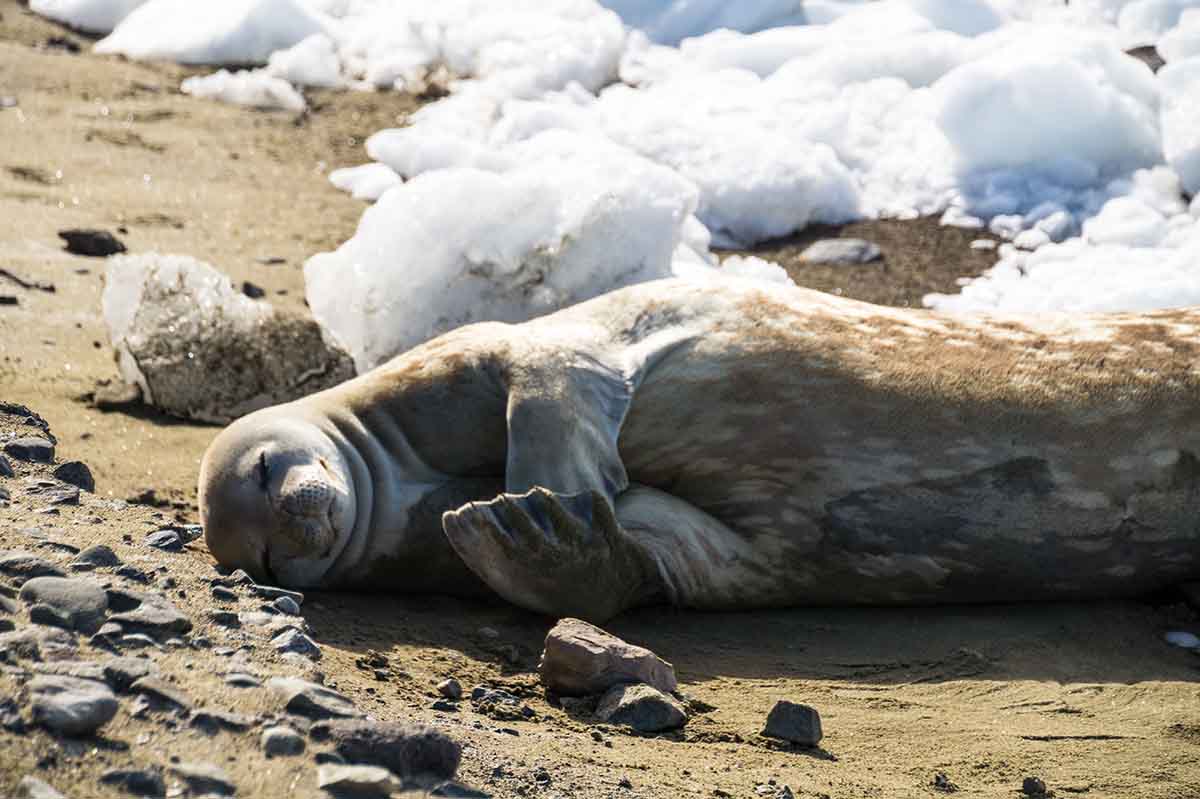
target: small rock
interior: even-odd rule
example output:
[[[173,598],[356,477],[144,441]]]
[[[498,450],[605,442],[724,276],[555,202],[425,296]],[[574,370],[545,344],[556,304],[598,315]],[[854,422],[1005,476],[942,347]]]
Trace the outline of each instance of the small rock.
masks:
[[[169,529],[161,529],[146,536],[144,540],[146,545],[165,551],[172,552],[177,552],[183,549],[183,542],[179,535],[175,530]]]
[[[823,736],[820,717],[816,709],[807,705],[781,700],[770,710],[762,735],[785,740],[804,746],[813,747],[819,743]]]
[[[436,786],[430,789],[428,793],[433,797],[452,797],[456,799],[492,799],[489,794],[454,781],[447,781]]]
[[[343,717],[354,717],[362,715],[349,700],[332,690],[317,684],[296,678],[284,677],[275,677],[268,680],[268,687],[285,702],[285,709],[289,712],[315,720]]]
[[[213,598],[219,601],[231,602],[235,602],[240,599],[239,595],[234,591],[228,588],[218,585],[211,587],[210,591]]]
[[[10,615],[18,613],[22,607],[17,602],[10,598],[1,594],[0,595],[0,614],[5,614]]]
[[[1149,67],[1151,71],[1157,73],[1166,63],[1154,45],[1142,45],[1125,51],[1126,55],[1132,57],[1141,61]]]
[[[142,678],[156,676],[158,672],[158,666],[147,658],[127,657],[115,657],[103,663],[103,676],[105,681],[113,690],[123,693],[130,691],[135,683]]]
[[[305,739],[296,731],[290,727],[284,726],[276,726],[265,729],[261,736],[261,745],[266,757],[294,756],[303,753],[306,747]]]
[[[402,784],[387,769],[374,766],[325,764],[318,768],[318,787],[334,794],[346,794],[360,796],[387,796],[401,788]]]
[[[430,705],[430,709],[440,712],[457,712],[459,708],[456,702],[444,699],[438,699]]]
[[[682,727],[688,719],[682,705],[672,697],[649,685],[643,684],[622,684],[611,687],[601,699],[597,708],[596,715],[600,720],[614,724],[626,725],[640,732],[658,732]]]
[[[1191,632],[1183,631],[1170,631],[1164,634],[1164,638],[1166,642],[1174,646],[1189,649],[1195,649],[1200,648],[1200,638]]]
[[[35,624],[57,627],[67,630],[72,629],[71,619],[67,613],[47,604],[37,603],[30,608],[29,615],[30,621]]]
[[[574,696],[601,693],[620,683],[646,683],[665,693],[675,691],[677,683],[673,666],[645,648],[632,645],[584,621],[568,618],[559,621],[547,636],[539,667],[542,683],[550,690],[561,695]]]
[[[255,719],[250,715],[211,710],[198,710],[193,713],[189,720],[189,725],[211,735],[222,730],[232,732],[244,732],[254,725]]]
[[[94,478],[88,466],[80,461],[69,461],[62,464],[53,470],[52,475],[62,482],[73,485],[89,493],[95,493],[95,483]]]
[[[55,446],[50,440],[39,436],[25,436],[8,441],[4,446],[4,452],[17,460],[29,462],[52,463],[54,458]]]
[[[825,239],[819,240],[808,246],[801,254],[801,260],[811,264],[831,265],[844,264],[865,264],[882,258],[881,249],[874,243],[862,239],[846,238],[844,239]]]
[[[205,795],[229,796],[235,793],[236,787],[225,772],[219,767],[211,763],[196,763],[182,762],[169,767],[170,772],[184,781],[192,793]]]
[[[172,687],[162,679],[154,676],[148,676],[137,679],[130,687],[130,691],[147,697],[152,703],[164,709],[175,710],[190,710],[192,706],[191,700],[181,691]]]
[[[74,636],[65,630],[52,627],[33,626],[9,632],[0,633],[0,661],[27,660],[61,660],[71,658],[77,651]]]
[[[164,797],[166,790],[165,783],[158,769],[148,768],[146,769],[112,769],[103,773],[98,780],[103,784],[120,787],[130,794],[142,797]]]
[[[74,254],[95,257],[105,257],[127,251],[125,245],[108,231],[92,229],[69,229],[60,231],[58,235],[66,242],[66,250]]]
[[[236,687],[244,688],[262,687],[262,681],[258,678],[252,675],[238,672],[232,672],[226,675],[225,680],[226,684]]]
[[[249,281],[243,281],[241,288],[243,295],[252,299],[260,299],[264,297],[266,292],[259,286]]]
[[[18,783],[16,795],[17,799],[65,799],[64,795],[47,783],[35,777],[27,775]]]
[[[109,620],[121,624],[125,629],[150,635],[185,634],[192,629],[192,622],[163,596],[150,593],[136,596],[142,601],[136,607],[130,610],[112,615]],[[111,606],[114,591],[110,590],[109,597]]]
[[[281,613],[288,615],[300,615],[300,607],[293,598],[286,596],[281,596],[272,601],[272,606]]]
[[[66,505],[79,505],[80,489],[76,486],[61,482],[48,480],[33,479],[26,481],[25,493],[46,502],[51,506]],[[49,507],[40,511],[44,513],[51,512]]]
[[[77,570],[85,570],[93,568],[109,568],[121,565],[122,561],[108,545],[94,545],[83,550],[74,557],[71,562],[71,568]]]
[[[138,568],[131,565],[123,565],[114,572],[120,576],[135,582],[146,583],[150,582],[150,575]]]
[[[1024,777],[1021,792],[1027,796],[1032,797],[1046,797],[1051,795],[1045,782],[1041,779],[1035,776]]]
[[[9,461],[4,455],[0,455],[0,477],[12,477],[16,475]]]
[[[35,723],[64,735],[76,737],[89,735],[112,719],[118,708],[118,702],[108,686],[95,681],[62,676],[44,675],[33,678],[27,686],[32,698],[32,714]]]
[[[36,577],[49,576],[62,577],[66,574],[53,563],[28,552],[16,550],[0,552],[0,573],[14,579],[17,584]]]
[[[260,585],[251,583],[251,588],[252,592],[261,597],[268,599],[276,599],[282,597],[287,597],[293,600],[298,606],[303,604],[304,598],[304,594],[273,586]]]
[[[213,623],[223,627],[234,629],[241,628],[241,623],[237,613],[232,611],[215,610],[208,613],[210,619]]]
[[[448,699],[456,701],[461,699],[463,692],[462,687],[458,680],[451,678],[445,680],[438,684],[437,689],[440,695]]]
[[[295,653],[315,660],[320,659],[321,655],[320,647],[308,636],[294,628],[287,628],[271,639],[272,646],[281,653]]]
[[[935,774],[932,783],[932,787],[936,790],[947,793],[957,792],[959,789],[957,785],[951,781],[949,777],[944,773],[939,772]]]
[[[351,763],[381,766],[403,778],[424,774],[431,775],[443,780],[453,779],[461,758],[461,746],[442,732],[432,727],[397,723],[351,720],[335,720],[314,725],[310,733],[314,740],[331,742],[339,754]]]
[[[133,633],[120,636],[117,643],[119,647],[123,647],[136,649],[147,648],[161,648],[159,644],[150,636],[142,633]]]
[[[46,576],[29,579],[23,585],[20,592],[20,599],[28,604],[48,606],[62,616],[65,624],[55,625],[89,634],[95,633],[103,623],[108,604],[106,592],[100,585],[88,579]]]

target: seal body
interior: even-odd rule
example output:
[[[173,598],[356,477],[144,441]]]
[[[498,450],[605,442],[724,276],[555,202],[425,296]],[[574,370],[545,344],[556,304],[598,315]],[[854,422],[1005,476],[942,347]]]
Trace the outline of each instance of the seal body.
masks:
[[[333,532],[322,561],[297,536],[278,568],[313,586],[476,592],[485,587],[532,610],[600,619],[631,606],[655,602],[725,609],[789,605],[972,602],[1121,596],[1151,591],[1200,575],[1200,410],[1197,405],[1200,313],[1189,310],[1089,316],[955,316],[869,305],[803,289],[747,283],[660,281],[625,289],[521,325],[479,324],[449,333],[339,387],[243,418],[213,444],[220,453],[251,451],[271,438],[272,420],[304,419],[369,466],[361,474],[339,473],[359,497],[354,519]],[[251,543],[269,534],[205,522],[217,558],[253,569]],[[209,451],[201,478],[202,510],[208,517],[229,493],[217,463],[230,456]]]

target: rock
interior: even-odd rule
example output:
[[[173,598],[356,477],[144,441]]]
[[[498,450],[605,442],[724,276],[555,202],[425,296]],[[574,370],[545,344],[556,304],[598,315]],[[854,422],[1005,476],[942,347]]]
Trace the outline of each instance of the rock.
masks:
[[[30,621],[35,624],[57,627],[68,630],[73,628],[68,614],[50,605],[39,603],[31,607],[29,613]]]
[[[241,288],[243,294],[250,299],[262,299],[265,295],[265,291],[257,285],[249,281],[243,281]]]
[[[645,683],[667,693],[675,691],[677,684],[673,666],[648,650],[628,643],[584,621],[568,618],[559,621],[547,635],[539,669],[543,686],[558,694],[571,696],[601,693],[620,683]]]
[[[463,692],[462,687],[458,680],[451,678],[438,683],[437,689],[440,695],[448,699],[456,701],[461,699]]]
[[[254,717],[244,714],[207,710],[198,710],[193,713],[189,720],[189,725],[210,735],[222,730],[232,732],[244,732],[254,725],[255,721]]]
[[[17,786],[16,799],[65,799],[64,795],[47,783],[35,777],[28,775],[23,777]]]
[[[31,704],[34,723],[67,736],[76,737],[89,735],[112,719],[118,708],[118,701],[106,684],[95,681],[63,676],[43,675],[32,679],[27,686],[32,698]]]
[[[21,588],[20,599],[28,604],[48,606],[62,615],[66,622],[63,626],[68,629],[74,629],[87,634],[95,633],[103,623],[108,604],[107,594],[101,586],[89,579],[45,576],[28,579]]]
[[[76,486],[52,480],[31,479],[26,481],[25,493],[30,496],[35,497],[47,503],[51,506],[66,505],[79,505],[80,489]]]
[[[262,681],[254,675],[236,672],[231,672],[225,676],[225,682],[232,686],[242,688],[262,687]]]
[[[72,657],[77,651],[74,636],[68,631],[52,627],[40,627],[34,626],[0,634],[0,661],[9,660],[62,660]]]
[[[237,613],[232,611],[219,611],[210,611],[208,615],[213,624],[232,629],[236,629],[242,627]]]
[[[950,779],[945,773],[939,772],[935,774],[931,784],[934,789],[946,793],[953,793],[959,790],[958,786],[950,780]]]
[[[211,588],[211,594],[213,598],[219,601],[234,602],[238,601],[240,598],[236,592],[228,588],[218,585]]]
[[[315,660],[320,659],[321,653],[319,646],[308,636],[293,627],[284,630],[270,640],[272,645],[280,653],[296,653]]]
[[[325,764],[318,768],[318,787],[335,795],[368,796],[387,796],[401,788],[402,784],[387,769],[373,766]]]
[[[16,460],[30,462],[53,463],[55,448],[54,443],[44,437],[36,436],[25,436],[8,441],[4,446],[4,452]]]
[[[281,596],[272,601],[272,606],[281,613],[288,615],[300,615],[300,606],[291,596]]]
[[[175,552],[182,550],[183,546],[183,542],[178,533],[171,529],[161,529],[146,536],[145,541],[147,545],[164,551]]]
[[[98,780],[103,784],[120,787],[129,794],[142,797],[164,797],[166,790],[165,783],[159,770],[154,767],[144,769],[112,769],[103,773]]]
[[[53,563],[26,551],[14,550],[0,552],[0,573],[14,579],[17,584],[36,577],[49,576],[62,577],[66,574]]]
[[[433,775],[443,780],[454,778],[461,758],[461,746],[442,732],[432,727],[386,722],[359,720],[337,720],[315,724],[310,732],[314,740],[331,742],[338,754],[351,763],[381,766],[405,779],[419,774]]]
[[[236,786],[221,768],[211,763],[196,763],[182,762],[169,767],[170,772],[180,778],[194,794],[225,796],[233,795],[236,790]]]
[[[1166,63],[1154,45],[1141,45],[1125,51],[1126,55],[1132,57],[1141,61],[1149,67],[1151,71],[1157,73]]]
[[[1170,631],[1164,634],[1164,640],[1171,645],[1187,649],[1200,649],[1200,637],[1188,631]]]
[[[192,628],[192,622],[164,597],[153,594],[145,594],[142,603],[132,610],[112,615],[109,620],[120,624],[127,630],[154,636],[188,633]],[[111,603],[112,590],[109,594]]]
[[[304,603],[304,594],[273,586],[262,585],[251,583],[251,591],[261,597],[273,600],[285,597],[290,599],[298,606]]]
[[[284,701],[285,709],[289,712],[315,720],[334,718],[356,717],[362,715],[349,700],[332,690],[318,684],[292,677],[272,677],[267,683],[269,688]]]
[[[489,794],[454,781],[447,781],[431,788],[428,792],[429,796],[436,797],[453,797],[456,799],[491,799]]]
[[[158,668],[154,662],[145,658],[129,657],[115,657],[103,663],[103,674],[105,682],[114,690],[122,693],[129,692],[137,681],[143,678],[157,676]]]
[[[267,758],[298,755],[304,752],[306,745],[304,738],[296,731],[290,727],[284,726],[276,726],[265,729],[261,735],[261,746]]]
[[[672,697],[649,685],[643,684],[622,684],[611,687],[601,699],[597,708],[596,715],[601,721],[628,726],[640,732],[657,732],[681,728],[688,720],[682,705]]]
[[[191,700],[181,691],[174,688],[157,676],[147,676],[137,679],[130,687],[130,691],[147,697],[152,704],[161,708],[175,711],[182,710],[190,710],[192,706]]]
[[[0,594],[0,614],[12,615],[17,613],[20,611],[21,607],[16,601],[4,595]]]
[[[800,255],[801,259],[810,264],[830,265],[849,264],[863,264],[878,260],[882,257],[882,252],[876,244],[862,239],[847,238],[845,239],[825,239],[819,240],[808,246]]]
[[[16,475],[9,461],[4,455],[0,454],[0,477],[12,477]]]
[[[115,571],[117,575],[136,582],[147,583],[150,581],[150,575],[140,569],[131,565],[123,565]]]
[[[773,707],[768,716],[762,735],[785,740],[804,746],[813,747],[818,745],[823,736],[820,716],[816,709],[807,705],[781,700]]]
[[[73,570],[86,570],[94,568],[108,568],[120,566],[123,562],[108,545],[94,545],[83,550],[73,558],[70,565]]]
[[[1051,795],[1045,782],[1038,777],[1034,776],[1024,777],[1021,792],[1027,796],[1039,798],[1046,797]]]
[[[69,461],[62,464],[52,471],[52,475],[62,482],[73,485],[89,493],[95,493],[95,483],[94,478],[88,466],[80,461]]]
[[[59,237],[66,241],[66,250],[71,253],[91,257],[104,257],[125,252],[127,247],[108,231],[93,229],[69,229],[58,232]]]

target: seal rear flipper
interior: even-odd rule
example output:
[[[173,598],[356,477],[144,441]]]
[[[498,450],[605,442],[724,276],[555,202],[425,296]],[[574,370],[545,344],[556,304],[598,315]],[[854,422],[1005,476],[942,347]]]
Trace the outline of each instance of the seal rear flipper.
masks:
[[[443,528],[452,546],[466,564],[502,598],[526,609],[558,617],[571,616],[600,623],[630,607],[644,603],[658,594],[657,570],[641,548],[619,525],[610,502],[594,490],[573,494],[558,494],[537,487],[524,494],[503,494],[489,502],[473,502],[442,515]]]

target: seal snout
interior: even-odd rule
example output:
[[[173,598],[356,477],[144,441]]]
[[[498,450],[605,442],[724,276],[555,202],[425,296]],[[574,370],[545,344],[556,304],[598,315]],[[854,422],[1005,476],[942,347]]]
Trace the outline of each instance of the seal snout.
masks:
[[[306,554],[312,553],[324,557],[336,539],[336,532],[333,521],[338,491],[326,469],[320,465],[297,465],[289,468],[279,485],[278,494],[278,507],[287,517],[282,530],[285,536],[297,549]]]

